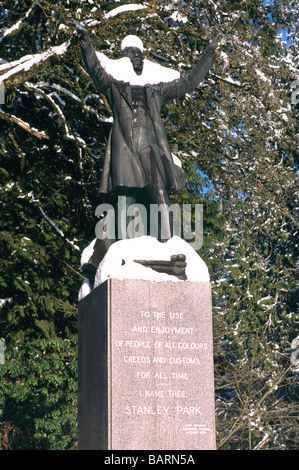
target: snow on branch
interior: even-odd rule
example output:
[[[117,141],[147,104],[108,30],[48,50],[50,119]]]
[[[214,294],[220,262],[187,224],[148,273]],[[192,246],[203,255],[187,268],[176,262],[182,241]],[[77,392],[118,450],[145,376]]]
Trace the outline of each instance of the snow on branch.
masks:
[[[42,80],[42,82],[38,82],[35,86],[41,88],[46,88],[58,90],[60,92],[65,94],[70,97],[77,102],[81,104],[84,110],[95,115],[99,121],[101,121],[106,118],[104,118],[100,117],[97,111],[86,105],[85,102],[89,97],[89,96],[85,97],[84,102],[82,102],[81,98],[80,98],[72,92],[66,88],[54,83],[43,82]],[[107,118],[105,119],[109,120],[112,118]],[[96,94],[97,98],[99,97]]]
[[[47,221],[58,233],[62,238],[65,238],[65,239],[74,249],[79,250],[79,247],[76,245],[71,241],[66,238],[65,237],[65,236],[62,230],[58,228],[56,224],[50,219],[44,211],[40,205],[39,207],[40,211],[43,216]]]
[[[6,120],[14,123],[18,125],[36,137],[40,139],[48,139],[49,141],[49,136],[46,135],[44,131],[38,131],[37,129],[33,128],[27,123],[13,115],[5,113],[0,109],[0,119]]]
[[[42,82],[40,82],[36,85],[39,87],[44,87],[48,88],[55,89],[69,96],[76,101],[80,103],[83,100],[66,88],[54,83]]]
[[[79,247],[72,241],[66,238],[64,233],[55,223],[45,212],[41,206],[39,199],[36,199],[34,194],[32,191],[26,194],[24,194],[20,188],[18,188],[20,193],[18,196],[18,199],[25,199],[37,206],[45,220],[51,225],[60,236],[76,250],[79,250]],[[16,183],[12,183],[13,186]]]
[[[46,60],[50,57],[54,55],[60,55],[64,54],[67,50],[69,45],[70,45],[70,41],[67,41],[59,46],[54,46],[50,48],[44,52],[31,55],[31,54],[24,56],[18,60],[11,62],[5,63],[0,65],[0,72],[10,67],[10,70],[0,76],[0,83],[3,82],[13,75],[21,72],[30,70],[33,66],[41,62]]]
[[[36,5],[36,3],[33,3],[33,4],[29,10],[27,12],[23,18],[22,18],[13,25],[5,30],[3,34],[0,38],[0,45],[2,41],[5,37],[6,37],[13,33],[15,31],[19,30],[22,25],[22,24],[24,21],[30,14]]]
[[[108,13],[105,16],[106,19],[113,17],[119,14],[120,13],[131,11],[134,11],[142,9],[148,8],[148,5],[132,4],[128,4],[130,5],[122,5],[112,10]]]
[[[58,105],[50,95],[46,93],[37,86],[29,82],[26,82],[25,85],[27,89],[38,93],[46,99],[54,108],[58,116],[58,117],[64,128],[65,134],[65,138],[75,141],[81,146],[85,147],[86,145],[84,141],[81,137],[71,134],[68,122],[63,113],[61,109]]]
[[[241,83],[239,80],[231,78],[230,76],[224,77],[222,77],[216,74],[210,74],[214,77],[215,77],[220,80],[230,84],[234,86],[242,88],[248,86],[249,84],[249,82]]]
[[[64,234],[56,225],[47,215],[44,211],[40,205],[39,207],[40,211],[45,219],[47,220],[52,227],[54,227],[54,229],[58,232],[60,236],[64,237]]]

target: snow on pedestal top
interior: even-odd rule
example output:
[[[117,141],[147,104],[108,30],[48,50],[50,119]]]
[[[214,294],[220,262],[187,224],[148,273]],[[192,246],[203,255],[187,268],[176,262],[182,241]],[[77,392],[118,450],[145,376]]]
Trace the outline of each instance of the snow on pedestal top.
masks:
[[[129,278],[133,278],[161,281],[169,280],[179,282],[178,278],[167,274],[159,273],[148,267],[144,267],[133,260],[170,260],[171,255],[185,254],[186,258],[186,272],[187,280],[209,282],[209,274],[206,264],[187,242],[178,237],[174,237],[163,244],[153,237],[147,236],[142,237],[118,241],[109,248],[108,252],[98,268],[95,281],[95,287],[105,281],[109,277],[115,277],[119,279]]]
[[[186,272],[187,281],[209,282],[209,274],[208,269],[205,263],[202,259],[188,243],[179,237],[174,237],[170,239],[165,243],[159,242],[156,238],[148,236],[143,236],[137,238],[118,241],[111,245],[107,253],[98,268],[95,278],[94,289],[104,282],[109,278],[124,279],[141,279],[156,282],[170,281],[177,282],[184,282],[175,276],[164,273],[160,273],[150,268],[133,261],[137,260],[156,260],[169,261],[172,255],[184,254],[186,257]],[[91,256],[96,239],[82,252],[81,263],[88,262],[88,258]],[[91,292],[89,281],[86,278],[82,285],[79,295],[79,301]]]

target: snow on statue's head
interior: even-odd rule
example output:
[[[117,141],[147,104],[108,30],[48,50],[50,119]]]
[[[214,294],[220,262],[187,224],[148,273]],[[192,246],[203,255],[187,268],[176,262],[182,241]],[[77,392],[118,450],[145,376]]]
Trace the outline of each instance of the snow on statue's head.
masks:
[[[130,59],[135,72],[137,75],[141,75],[143,70],[143,44],[140,38],[134,35],[127,35],[123,40],[121,44],[121,48],[123,56]]]
[[[137,48],[141,50],[142,53],[144,49],[142,41],[138,36],[132,35],[127,35],[123,40],[121,44],[121,50],[123,51],[127,48],[132,47]]]

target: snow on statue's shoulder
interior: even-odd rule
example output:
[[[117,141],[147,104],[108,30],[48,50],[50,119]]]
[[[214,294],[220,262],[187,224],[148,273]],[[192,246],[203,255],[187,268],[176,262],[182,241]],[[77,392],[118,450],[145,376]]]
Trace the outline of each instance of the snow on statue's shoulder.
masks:
[[[134,70],[131,62],[128,57],[123,57],[119,59],[111,59],[101,52],[96,52],[98,58],[102,66],[108,74],[112,76],[116,80],[128,83],[134,86],[156,85],[163,82],[163,83],[170,82],[179,78],[180,78],[180,73],[173,69],[161,65],[146,59],[144,60],[143,71],[141,75],[137,75]]]

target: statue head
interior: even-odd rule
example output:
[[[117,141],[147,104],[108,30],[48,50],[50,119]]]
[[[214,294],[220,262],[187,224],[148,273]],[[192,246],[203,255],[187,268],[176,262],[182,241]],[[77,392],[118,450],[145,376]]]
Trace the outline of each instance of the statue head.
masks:
[[[133,35],[129,35],[124,38],[121,45],[122,53],[124,57],[128,57],[132,64],[134,70],[137,75],[141,75],[143,68],[143,43],[139,37]]]

